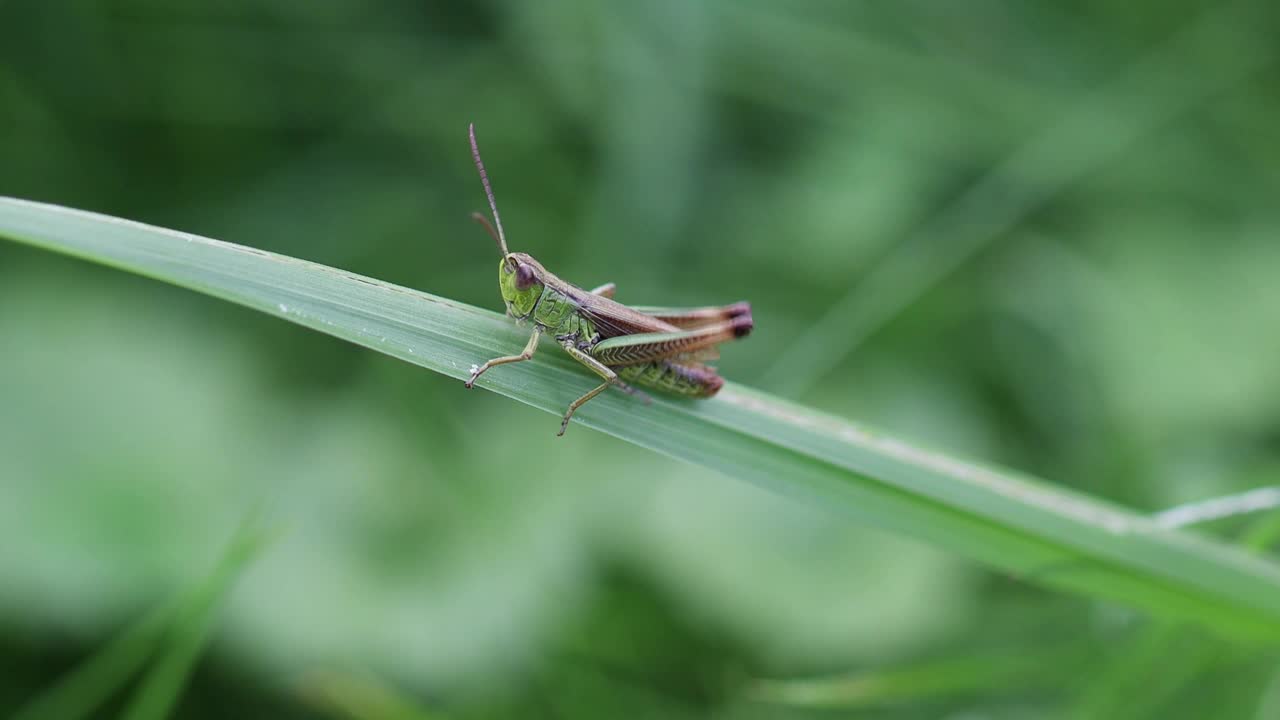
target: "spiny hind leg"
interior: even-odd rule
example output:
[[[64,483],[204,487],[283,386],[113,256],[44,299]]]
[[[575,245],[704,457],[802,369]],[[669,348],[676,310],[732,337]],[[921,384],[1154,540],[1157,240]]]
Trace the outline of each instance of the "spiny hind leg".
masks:
[[[589,355],[583,352],[570,343],[566,343],[562,346],[573,358],[587,367],[606,381],[589,391],[571,403],[563,417],[561,426],[557,435],[562,436],[567,428],[571,418],[577,409],[612,385],[623,391],[641,398],[647,403],[652,401],[647,395],[619,379],[616,372]]]
[[[752,328],[752,320],[749,314],[695,329],[661,333],[645,333],[619,336],[605,339],[591,348],[591,355],[603,363],[613,366],[636,365],[694,353],[749,334]]]
[[[498,357],[487,361],[481,366],[473,366],[470,378],[463,385],[468,389],[472,388],[477,378],[490,368],[498,365],[529,360],[535,353],[542,329],[535,325],[533,332],[524,350],[518,355]]]
[[[616,283],[609,282],[592,289],[590,293],[611,299],[614,297],[616,290]]]

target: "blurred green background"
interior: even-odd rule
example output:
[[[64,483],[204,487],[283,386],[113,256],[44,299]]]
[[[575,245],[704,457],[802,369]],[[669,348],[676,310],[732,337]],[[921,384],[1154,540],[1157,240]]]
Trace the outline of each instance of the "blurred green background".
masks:
[[[453,3],[264,0],[205,3],[0,0],[0,193],[99,211],[317,261],[498,310],[494,245],[467,217],[485,204],[467,149],[466,123],[474,121],[512,244],[578,285],[617,281],[623,303],[693,305],[751,299],[758,329],[719,363],[726,376],[961,455],[1004,464],[1145,511],[1277,482],[1280,475],[1280,14],[1273,2],[1157,2],[628,0]],[[261,509],[275,537],[240,576],[178,707],[179,717],[495,717],[1280,718],[1278,660],[1120,609],[1042,590],[906,539],[855,526],[809,499],[780,497],[579,428],[555,440],[555,418],[393,360],[188,291],[0,242],[0,709],[19,706],[175,592],[205,579],[243,518]],[[755,680],[852,674],[833,709]]]

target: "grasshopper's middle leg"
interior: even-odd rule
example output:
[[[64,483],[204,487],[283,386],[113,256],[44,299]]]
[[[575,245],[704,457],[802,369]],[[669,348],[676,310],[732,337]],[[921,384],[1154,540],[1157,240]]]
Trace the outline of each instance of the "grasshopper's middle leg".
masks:
[[[473,387],[474,383],[479,376],[492,367],[503,364],[529,360],[536,350],[542,330],[539,326],[535,325],[533,332],[525,348],[519,355],[498,357],[487,361],[482,365],[473,369],[470,378],[463,384],[468,389]]]
[[[580,350],[571,342],[567,342],[562,345],[568,353],[576,360],[586,366],[606,381],[589,391],[571,403],[562,419],[562,424],[556,436],[562,436],[565,432],[572,416],[578,408],[612,385],[630,394],[639,396],[647,402],[651,401],[648,396],[620,380],[616,372],[594,358]]]

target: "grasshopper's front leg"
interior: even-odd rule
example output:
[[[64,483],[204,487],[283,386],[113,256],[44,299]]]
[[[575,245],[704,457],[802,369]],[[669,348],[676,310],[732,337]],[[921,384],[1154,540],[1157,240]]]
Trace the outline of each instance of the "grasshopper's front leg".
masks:
[[[473,366],[470,378],[463,384],[467,389],[472,388],[477,378],[490,368],[498,365],[529,360],[535,352],[539,341],[542,330],[540,326],[535,325],[533,332],[525,348],[519,355],[498,357],[487,361],[481,366]]]
[[[602,384],[584,394],[570,404],[562,420],[562,424],[556,436],[563,436],[574,413],[581,406],[612,385],[630,394],[636,395],[642,398],[647,402],[652,402],[648,396],[620,380],[615,372],[610,368],[577,348],[571,340],[562,344],[564,349],[576,360],[586,366],[605,380]]]

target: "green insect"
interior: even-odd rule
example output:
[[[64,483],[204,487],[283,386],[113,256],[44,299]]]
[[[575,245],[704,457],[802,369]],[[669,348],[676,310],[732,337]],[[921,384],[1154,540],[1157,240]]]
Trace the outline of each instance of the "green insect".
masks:
[[[472,217],[484,226],[497,243],[502,254],[499,269],[499,286],[509,315],[519,320],[532,320],[533,333],[521,354],[494,358],[474,367],[464,386],[471,388],[479,376],[496,365],[530,360],[543,333],[553,336],[568,354],[602,378],[603,382],[571,403],[563,417],[558,435],[563,435],[575,411],[610,386],[649,400],[631,384],[689,397],[707,398],[716,394],[724,383],[714,368],[703,363],[718,357],[718,344],[746,336],[754,327],[749,303],[741,302],[721,307],[681,308],[629,307],[612,300],[616,287],[612,282],[588,291],[561,280],[526,253],[509,253],[493,193],[481,158],[472,124],[469,133],[473,158],[484,186],[494,220],[492,226],[480,212]]]

